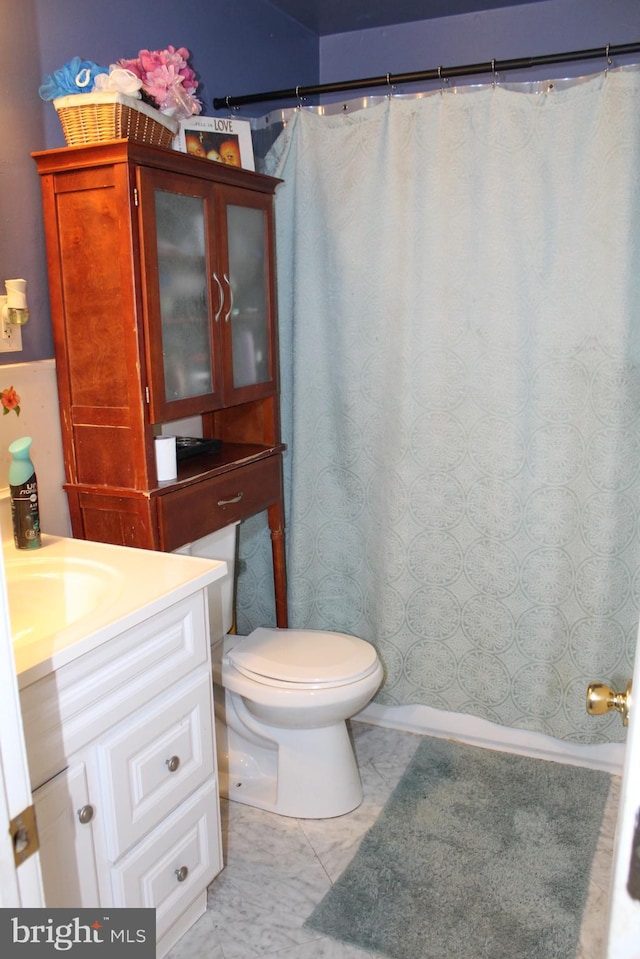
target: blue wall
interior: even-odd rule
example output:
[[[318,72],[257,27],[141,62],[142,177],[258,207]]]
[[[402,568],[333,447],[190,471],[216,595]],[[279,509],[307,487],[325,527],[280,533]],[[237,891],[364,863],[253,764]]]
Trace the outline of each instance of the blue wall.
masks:
[[[322,83],[337,82],[345,79],[384,76],[388,74],[435,69],[439,66],[447,67],[565,52],[640,41],[640,3],[636,0],[546,0],[546,1],[487,11],[326,37],[320,42],[320,74]],[[516,81],[580,75],[596,72],[604,66],[604,61],[577,61],[566,65],[539,68],[505,74],[503,80]],[[639,62],[640,54],[625,60]],[[488,77],[482,75],[476,82],[486,81]]]
[[[38,99],[41,77],[78,55],[107,65],[121,57],[135,57],[140,48],[157,49],[168,45],[185,46],[192,52],[191,63],[201,80],[204,113],[213,114],[212,96],[301,83],[318,83],[318,38],[264,0],[192,0],[181,4],[171,0],[111,0],[107,4],[77,0],[0,0],[0,22],[4,51],[0,64],[0,128],[3,134],[0,149],[0,292],[4,293],[4,279],[16,276],[26,277],[32,319],[22,332],[24,350],[20,353],[0,354],[0,364],[43,359],[53,357],[39,182],[31,152],[65,145],[62,131],[53,106]]]

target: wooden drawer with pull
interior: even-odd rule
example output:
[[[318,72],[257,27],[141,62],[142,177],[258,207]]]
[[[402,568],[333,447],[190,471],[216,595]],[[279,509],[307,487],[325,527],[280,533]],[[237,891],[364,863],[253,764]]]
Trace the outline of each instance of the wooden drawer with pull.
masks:
[[[262,511],[282,497],[281,458],[277,455],[263,460],[233,469],[184,488],[172,491],[158,498],[158,510],[162,550],[171,551],[225,526]]]

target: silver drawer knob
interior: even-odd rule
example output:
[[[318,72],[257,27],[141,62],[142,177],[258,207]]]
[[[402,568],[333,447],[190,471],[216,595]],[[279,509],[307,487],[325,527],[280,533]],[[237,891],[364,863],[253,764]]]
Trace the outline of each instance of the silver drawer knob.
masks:
[[[85,824],[89,823],[92,819],[94,814],[94,809],[89,803],[79,809],[77,812],[78,818],[81,824]]]
[[[188,866],[183,866],[175,870],[175,874],[178,882],[184,882],[188,875]]]
[[[175,772],[178,768],[180,764],[180,758],[174,754],[170,759],[166,760],[166,764],[170,772]]]

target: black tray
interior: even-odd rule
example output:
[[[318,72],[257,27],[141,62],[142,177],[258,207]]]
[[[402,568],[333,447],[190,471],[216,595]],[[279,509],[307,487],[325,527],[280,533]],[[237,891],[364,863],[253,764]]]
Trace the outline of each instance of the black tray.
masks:
[[[220,449],[222,442],[220,439],[209,439],[193,437],[176,437],[176,452],[178,461],[205,453],[213,453]]]

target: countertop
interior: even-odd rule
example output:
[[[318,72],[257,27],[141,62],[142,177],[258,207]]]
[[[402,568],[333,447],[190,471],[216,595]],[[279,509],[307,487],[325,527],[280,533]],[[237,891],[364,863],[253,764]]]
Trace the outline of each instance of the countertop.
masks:
[[[3,543],[4,562],[15,660],[19,687],[23,688],[195,592],[224,577],[227,572],[226,562],[92,542],[44,534],[38,550],[17,550],[11,540]]]

